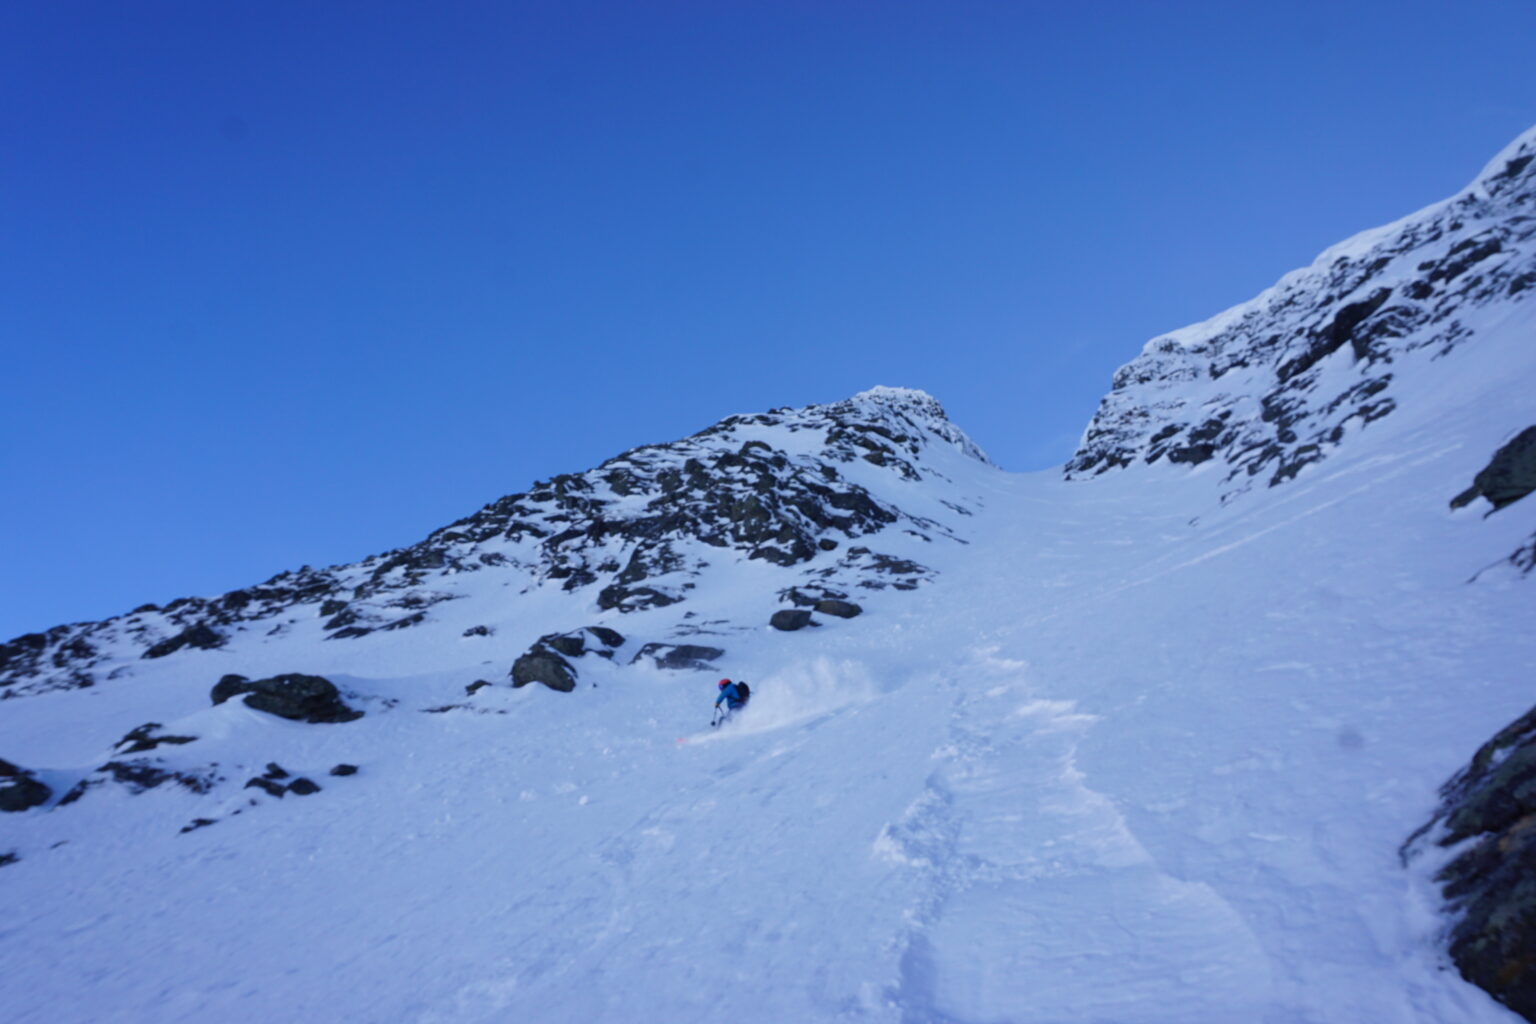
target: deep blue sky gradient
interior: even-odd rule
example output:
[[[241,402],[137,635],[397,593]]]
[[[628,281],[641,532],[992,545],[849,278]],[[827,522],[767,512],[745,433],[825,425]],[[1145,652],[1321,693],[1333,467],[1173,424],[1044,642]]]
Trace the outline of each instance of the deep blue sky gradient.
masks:
[[[731,413],[834,400],[877,383],[926,388],[1005,468],[1036,469],[1065,461],[1116,368],[1152,337],[1246,299],[1330,244],[1455,192],[1536,116],[1536,3],[1065,3],[937,2],[185,3],[24,1],[0,7],[0,482],[0,638],[189,594],[215,594],[302,564],[333,564],[404,544],[542,476],[587,468],[626,448],[692,433]]]

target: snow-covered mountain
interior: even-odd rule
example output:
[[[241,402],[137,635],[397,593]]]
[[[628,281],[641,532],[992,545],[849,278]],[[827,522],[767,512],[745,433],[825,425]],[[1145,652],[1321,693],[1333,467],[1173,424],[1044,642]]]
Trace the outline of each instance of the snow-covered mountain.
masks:
[[[1290,273],[1263,293],[1204,322],[1152,339],[1139,357],[1121,368],[1066,470],[1076,480],[1139,461],[1218,465],[1225,499],[1262,485],[1276,486],[1324,459],[1352,433],[1365,430],[1413,398],[1412,388],[1436,387],[1456,369],[1449,356],[1498,332],[1507,313],[1536,290],[1536,137],[1528,132],[1498,154],[1466,190],[1392,224],[1369,230],[1325,251],[1309,267]]]
[[[922,392],[881,387],[830,405],[732,417],[686,440],[644,447],[499,500],[413,545],[350,565],[298,570],[216,598],[191,598],[12,640],[0,652],[0,918],[6,1021],[354,1021],[1429,1022],[1515,1019],[1450,964],[1447,932],[1487,909],[1439,886],[1503,849],[1438,801],[1483,788],[1489,767],[1517,764],[1536,653],[1529,611],[1536,505],[1521,497],[1536,410],[1535,130],[1502,153],[1464,194],[1341,246],[1216,320],[1157,339],[1119,374],[1065,474],[1003,472]],[[753,701],[716,730],[708,725],[720,675],[751,681]]]
[[[806,604],[860,590],[915,587],[931,575],[924,565],[852,542],[882,531],[901,550],[956,539],[949,521],[972,514],[963,494],[916,486],[939,469],[917,466],[935,445],[987,464],[984,452],[947,419],[941,406],[922,391],[876,388],[831,405],[731,417],[683,441],[636,448],[583,473],[562,475],[492,503],[411,546],[320,571],[307,566],[211,599],[187,597],[99,622],[65,625],[0,644],[0,698],[90,686],[143,673],[141,662],[191,650],[291,649],[294,643],[358,639],[374,633],[465,622],[487,636],[504,622],[524,622],[531,600],[483,602],[433,611],[438,604],[506,587],[521,599],[558,591],[577,597],[567,606],[593,614],[630,613],[686,603],[710,568],[757,560],[794,571],[765,575],[764,605],[786,600]],[[701,613],[691,605],[682,617],[691,620]]]

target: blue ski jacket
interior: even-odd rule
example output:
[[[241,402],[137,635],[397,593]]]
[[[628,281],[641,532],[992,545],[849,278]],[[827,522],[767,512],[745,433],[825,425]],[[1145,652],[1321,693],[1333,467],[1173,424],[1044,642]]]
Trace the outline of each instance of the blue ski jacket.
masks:
[[[733,682],[720,690],[719,695],[715,703],[717,707],[724,701],[729,710],[739,709],[745,702],[741,699],[739,687]]]

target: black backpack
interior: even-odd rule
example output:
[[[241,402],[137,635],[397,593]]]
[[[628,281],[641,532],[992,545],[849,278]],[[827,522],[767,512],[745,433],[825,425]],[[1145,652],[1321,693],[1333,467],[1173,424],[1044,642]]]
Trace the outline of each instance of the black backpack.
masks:
[[[737,681],[735,684],[737,688],[740,702],[744,705],[749,700],[751,693],[750,688],[746,682]]]

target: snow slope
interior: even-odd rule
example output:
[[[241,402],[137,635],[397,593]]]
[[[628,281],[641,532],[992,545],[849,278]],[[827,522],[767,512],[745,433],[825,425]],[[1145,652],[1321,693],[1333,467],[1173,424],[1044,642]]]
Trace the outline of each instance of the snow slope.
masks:
[[[135,670],[81,689],[44,686],[0,704],[0,752],[56,789],[49,806],[0,817],[0,906],[0,1019],[17,1024],[116,1022],[832,1021],[1067,1024],[1500,1022],[1515,1019],[1445,963],[1430,865],[1402,868],[1398,845],[1435,810],[1437,788],[1486,737],[1529,707],[1536,656],[1527,578],[1502,560],[1536,530],[1536,506],[1447,509],[1503,440],[1536,420],[1536,318],[1529,303],[1508,302],[1465,313],[1479,340],[1393,381],[1397,410],[1251,500],[1223,503],[1219,469],[1140,462],[1082,481],[1000,471],[911,392],[874,392],[836,415],[825,407],[735,424],[818,473],[835,420],[904,411],[913,440],[900,459],[837,461],[843,496],[858,487],[896,519],[858,536],[877,553],[922,564],[921,585],[899,590],[848,559],[852,538],[797,562],[750,557],[759,544],[675,548],[713,561],[674,579],[678,604],[602,607],[598,581],[568,589],[531,555],[523,569],[434,574],[416,586],[454,591],[413,627],[329,640],[310,604],[290,602],[264,620],[234,619],[225,644],[144,660],[126,633],[94,654]],[[317,672],[334,680],[366,717],[344,724],[297,724],[207,695],[227,673]],[[581,658],[575,692],[506,685],[507,665],[539,635],[594,623],[628,637],[619,659]],[[194,740],[151,755],[209,787],[101,785],[65,807],[56,798],[111,756],[115,740],[150,719]],[[786,587],[836,584],[859,600],[865,613],[787,634],[766,626]],[[718,672],[670,672],[628,659],[643,639],[720,645]],[[717,731],[708,726],[718,673],[751,681],[754,703]],[[321,785],[318,794],[277,798],[242,785],[272,761]],[[588,530],[595,567],[608,533]],[[616,494],[605,516],[638,514]]]

